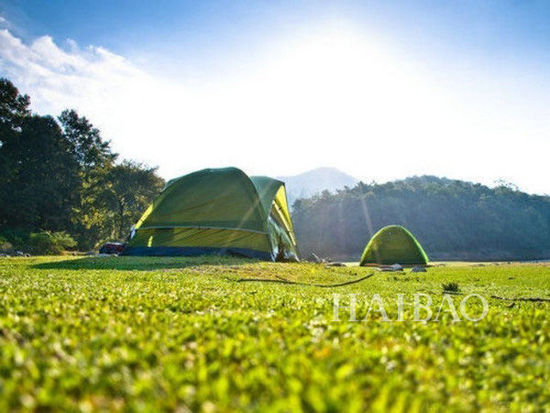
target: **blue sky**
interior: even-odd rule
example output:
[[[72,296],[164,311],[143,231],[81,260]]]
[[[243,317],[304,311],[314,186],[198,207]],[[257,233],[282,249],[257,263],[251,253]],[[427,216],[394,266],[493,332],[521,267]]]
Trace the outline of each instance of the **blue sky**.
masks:
[[[491,184],[502,177],[531,192],[550,193],[550,187],[541,170],[550,147],[550,24],[550,2],[536,1],[236,1],[217,2],[143,1],[7,1],[0,4],[1,28],[0,74],[8,77],[32,97],[35,111],[55,114],[66,107],[75,107],[98,125],[121,154],[158,166],[166,178],[198,168],[234,164],[252,173],[293,174],[317,166],[335,166],[361,179],[382,181],[427,173]]]
[[[518,63],[524,60],[548,64],[550,59],[550,3],[543,1],[522,0],[470,1],[415,0],[411,1],[225,1],[218,2],[200,1],[163,1],[155,2],[140,0],[114,1],[105,0],[68,2],[61,0],[39,1],[17,1],[7,0],[1,8],[2,15],[10,20],[21,37],[29,39],[47,34],[58,42],[70,38],[83,45],[100,45],[116,53],[128,56],[149,54],[162,58],[185,61],[194,60],[200,65],[202,60],[214,60],[212,56],[250,53],[266,42],[275,41],[279,35],[290,36],[294,30],[307,30],[308,25],[322,24],[340,20],[357,27],[363,27],[406,53],[443,61],[454,60],[458,57],[465,60],[476,59],[490,63],[493,58],[497,62]]]

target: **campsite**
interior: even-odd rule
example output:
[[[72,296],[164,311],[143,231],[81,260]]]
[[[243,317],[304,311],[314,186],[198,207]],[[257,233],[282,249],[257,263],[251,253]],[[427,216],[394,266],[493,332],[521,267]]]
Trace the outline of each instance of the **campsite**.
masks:
[[[227,1],[1,0],[0,5],[0,412],[340,413],[491,412],[550,413],[550,184],[547,167],[550,150],[550,1],[405,0]]]

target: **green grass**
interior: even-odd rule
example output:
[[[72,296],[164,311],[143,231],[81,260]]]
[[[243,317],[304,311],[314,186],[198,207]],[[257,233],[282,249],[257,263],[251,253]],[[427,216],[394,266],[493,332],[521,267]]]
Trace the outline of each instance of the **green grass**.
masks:
[[[291,279],[304,282],[335,283],[356,279],[373,271],[366,267],[328,267],[316,264],[278,264],[226,258],[52,258],[0,259],[0,410],[159,410],[226,411],[240,409],[263,411],[543,411],[550,406],[550,303],[513,302],[491,299],[491,295],[510,297],[550,297],[550,266],[534,265],[449,266],[430,268],[427,273],[378,273],[361,283],[334,288],[255,282],[236,282],[241,278]],[[464,321],[454,323],[447,311],[438,322],[411,322],[413,294],[419,291],[434,296],[434,311],[442,299],[442,284],[459,283],[461,292],[452,296],[458,309],[461,298],[473,292],[489,298],[489,314],[479,323]],[[339,322],[333,322],[333,293],[339,293],[344,304],[350,303],[347,294],[357,293],[357,318],[364,318],[372,295],[380,293],[390,318],[397,318],[396,294],[405,294],[405,322],[384,323],[379,312],[370,312],[368,321],[348,322],[346,310],[341,310]],[[469,310],[474,313],[482,308],[472,300]]]

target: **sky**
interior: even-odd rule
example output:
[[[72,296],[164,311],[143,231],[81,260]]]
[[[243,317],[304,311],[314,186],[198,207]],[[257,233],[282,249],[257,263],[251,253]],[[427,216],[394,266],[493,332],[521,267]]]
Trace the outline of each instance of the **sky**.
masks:
[[[159,168],[159,174],[168,179],[205,167],[236,166],[251,174],[292,175],[323,166],[335,167],[364,181],[382,182],[414,175],[429,174],[493,185],[497,180],[507,181],[530,193],[550,194],[548,158],[550,141],[550,2],[533,0],[297,1],[228,1],[216,2],[83,0],[73,1],[4,0],[0,5],[0,76],[9,78],[22,92],[30,95],[34,112],[57,116],[63,109],[73,108],[93,122],[122,158],[134,159]]]

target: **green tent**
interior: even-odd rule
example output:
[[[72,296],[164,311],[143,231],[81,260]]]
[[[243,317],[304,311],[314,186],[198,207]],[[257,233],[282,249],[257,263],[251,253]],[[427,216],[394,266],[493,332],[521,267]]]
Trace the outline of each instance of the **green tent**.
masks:
[[[397,263],[404,265],[426,265],[428,262],[428,258],[420,244],[410,232],[406,228],[396,225],[388,226],[381,229],[371,238],[364,251],[361,258],[360,265],[373,264],[391,265]]]
[[[225,168],[221,169],[204,169],[170,181],[133,228],[131,236],[123,255],[170,256],[184,255],[225,254],[245,256],[269,260],[297,260],[297,250],[295,237],[288,208],[285,188],[283,182],[267,177],[249,177],[238,168]]]

